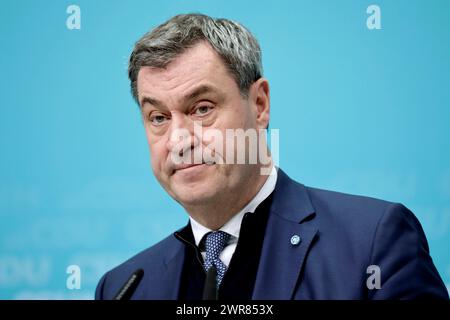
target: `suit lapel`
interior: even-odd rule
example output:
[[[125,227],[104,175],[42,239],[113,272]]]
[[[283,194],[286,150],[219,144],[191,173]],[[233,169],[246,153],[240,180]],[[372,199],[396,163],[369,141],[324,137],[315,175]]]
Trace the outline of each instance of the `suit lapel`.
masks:
[[[305,187],[295,182],[279,169],[277,183],[267,225],[257,276],[252,298],[256,300],[273,299],[285,300],[292,299],[296,290],[306,257],[314,242],[318,229],[312,226],[308,226],[306,222],[314,217],[314,211]]]
[[[181,279],[181,275],[184,262],[184,253],[185,251],[182,245],[179,253],[174,256],[171,260],[167,262],[165,272],[162,274],[161,279],[162,283],[166,285],[166,292],[164,292],[165,298],[162,299],[177,300],[178,298],[179,291]]]
[[[173,237],[174,244],[174,248],[168,251],[164,260],[162,261],[158,270],[152,270],[153,274],[151,276],[151,283],[147,284],[145,299],[150,300],[174,300],[178,299],[179,290],[181,281],[181,276],[184,260],[184,245],[174,238]]]
[[[302,270],[304,261],[310,247],[317,232],[317,229],[311,228],[306,228],[301,225],[288,222],[274,215],[269,218],[269,225],[272,231],[267,233],[265,238],[258,272],[253,295],[253,299],[260,300],[274,299],[287,300],[292,299],[297,282]],[[291,238],[296,235],[302,239],[298,245],[291,245]]]

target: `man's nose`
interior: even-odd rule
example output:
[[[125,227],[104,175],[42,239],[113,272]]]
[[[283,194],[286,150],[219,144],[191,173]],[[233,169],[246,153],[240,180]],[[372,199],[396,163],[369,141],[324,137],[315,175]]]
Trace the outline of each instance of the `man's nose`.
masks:
[[[169,138],[167,142],[167,147],[170,152],[174,152],[181,156],[189,150],[193,150],[200,142],[194,131],[194,122],[187,116],[183,114],[175,114],[177,115],[172,115],[171,124],[169,135]]]

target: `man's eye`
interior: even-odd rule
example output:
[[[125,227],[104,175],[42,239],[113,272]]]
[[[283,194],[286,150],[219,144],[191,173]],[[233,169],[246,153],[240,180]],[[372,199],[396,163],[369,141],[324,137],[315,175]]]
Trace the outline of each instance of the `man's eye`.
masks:
[[[200,116],[207,114],[212,108],[211,106],[201,106],[199,107],[195,110],[194,114]]]
[[[157,126],[163,124],[167,119],[167,117],[163,115],[151,115],[150,117],[150,121],[153,125]]]

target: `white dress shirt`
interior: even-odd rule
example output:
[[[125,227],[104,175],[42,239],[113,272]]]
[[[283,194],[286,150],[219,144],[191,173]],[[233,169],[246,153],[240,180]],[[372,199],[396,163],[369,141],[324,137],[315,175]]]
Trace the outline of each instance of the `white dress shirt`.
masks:
[[[260,204],[272,193],[275,188],[277,177],[277,171],[274,165],[272,166],[271,173],[262,187],[256,195],[250,202],[219,229],[220,230],[230,234],[229,240],[219,257],[224,264],[228,267],[231,259],[235,251],[239,237],[242,220],[246,212],[249,212],[253,213]],[[195,241],[197,247],[206,233],[213,231],[199,223],[191,217],[190,218],[191,226]],[[202,252],[203,259],[205,259],[206,251]]]

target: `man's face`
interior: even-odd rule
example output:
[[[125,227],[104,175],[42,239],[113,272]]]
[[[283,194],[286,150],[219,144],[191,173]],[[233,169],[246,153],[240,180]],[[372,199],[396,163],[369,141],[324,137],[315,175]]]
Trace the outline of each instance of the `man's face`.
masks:
[[[223,197],[231,192],[243,192],[249,181],[259,169],[255,165],[215,164],[197,163],[189,165],[177,165],[174,161],[173,153],[180,154],[180,142],[177,138],[180,129],[189,131],[189,138],[182,149],[185,153],[188,149],[205,148],[210,142],[195,134],[194,123],[202,126],[203,132],[212,129],[220,130],[225,138],[225,130],[241,128],[245,130],[249,128],[258,129],[257,108],[247,99],[243,98],[235,81],[216,52],[205,42],[200,42],[179,56],[164,69],[148,67],[141,67],[137,80],[138,95],[151,154],[151,163],[153,171],[159,182],[172,197],[183,205],[198,205],[212,203],[219,197]],[[215,156],[225,157],[224,153]]]

